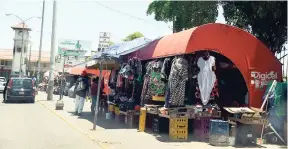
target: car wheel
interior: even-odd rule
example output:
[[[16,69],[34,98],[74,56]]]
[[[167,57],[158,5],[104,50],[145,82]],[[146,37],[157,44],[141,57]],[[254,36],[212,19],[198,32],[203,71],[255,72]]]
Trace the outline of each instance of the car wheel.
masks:
[[[34,99],[29,102],[31,103],[35,103],[35,99]]]

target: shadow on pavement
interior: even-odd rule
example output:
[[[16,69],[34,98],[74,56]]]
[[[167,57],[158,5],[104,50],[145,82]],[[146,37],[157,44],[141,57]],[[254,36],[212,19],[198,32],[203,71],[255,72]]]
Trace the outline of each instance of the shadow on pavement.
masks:
[[[114,119],[106,120],[104,113],[103,115],[99,114],[97,118],[98,118],[97,121],[97,126],[107,129],[136,129],[136,127],[132,128],[129,128],[128,125],[127,125],[123,122],[118,122]],[[85,119],[91,122],[92,123],[93,123],[94,117],[91,112],[83,112],[80,114],[82,115],[77,117],[80,119]],[[74,115],[74,111],[72,112],[70,111],[69,113],[73,115]]]
[[[35,104],[28,101],[5,101],[7,102],[2,101],[3,103],[8,104]]]

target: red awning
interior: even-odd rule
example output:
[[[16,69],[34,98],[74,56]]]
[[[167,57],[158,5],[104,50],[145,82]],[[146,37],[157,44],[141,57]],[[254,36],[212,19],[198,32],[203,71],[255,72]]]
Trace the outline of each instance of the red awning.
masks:
[[[239,28],[224,24],[212,23],[200,26],[174,34],[165,36],[162,39],[155,41],[139,50],[128,55],[128,57],[137,57],[144,60],[159,58],[178,55],[193,53],[197,51],[208,50],[216,52],[230,59],[240,71],[246,83],[249,92],[250,106],[260,107],[265,89],[256,87],[255,82],[266,84],[267,81],[275,79],[279,81],[282,79],[281,63],[278,60],[262,42],[249,33]]]
[[[72,75],[81,75],[81,73],[85,70],[88,74],[95,75],[99,76],[100,72],[98,69],[87,68],[79,66],[75,66],[77,67],[72,67],[67,70],[66,72]],[[102,73],[103,75],[110,71],[107,70],[103,70]]]

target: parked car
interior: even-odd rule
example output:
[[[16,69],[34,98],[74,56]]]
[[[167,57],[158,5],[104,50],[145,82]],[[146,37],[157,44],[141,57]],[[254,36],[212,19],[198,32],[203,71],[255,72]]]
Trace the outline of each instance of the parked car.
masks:
[[[3,92],[6,84],[6,78],[4,77],[0,77],[0,92]]]
[[[68,97],[73,98],[77,97],[76,96],[76,94],[74,92],[75,85],[74,85],[69,89],[68,93]]]
[[[33,80],[30,78],[22,78],[16,77],[18,78],[11,78],[8,83],[7,86],[4,97],[4,102],[13,101],[27,101],[33,103],[35,102],[35,91],[36,89],[34,84],[34,80]]]

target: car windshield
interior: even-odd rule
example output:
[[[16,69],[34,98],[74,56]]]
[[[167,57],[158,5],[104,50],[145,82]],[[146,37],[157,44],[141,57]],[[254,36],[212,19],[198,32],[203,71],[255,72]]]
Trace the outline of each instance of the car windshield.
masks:
[[[0,82],[6,82],[6,79],[4,78],[0,78]]]
[[[32,87],[32,80],[30,79],[13,79],[12,86],[15,87]]]

